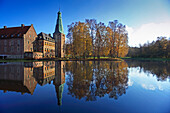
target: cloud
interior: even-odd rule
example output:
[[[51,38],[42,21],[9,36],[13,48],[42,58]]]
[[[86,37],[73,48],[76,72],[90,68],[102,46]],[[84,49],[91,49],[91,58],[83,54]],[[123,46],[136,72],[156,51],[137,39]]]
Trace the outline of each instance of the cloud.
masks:
[[[158,85],[158,89],[162,91],[163,91],[163,90],[162,86]]]
[[[140,27],[135,29],[131,27],[127,26],[127,28],[126,28],[128,32],[129,36],[129,45],[132,46],[139,46],[139,44],[143,44],[147,42],[147,41],[152,42],[152,41],[157,39],[157,37],[162,36],[170,37],[170,20],[169,22],[159,23],[150,23],[141,25]]]
[[[132,82],[129,78],[128,85],[128,86],[132,86],[133,84],[133,80]]]
[[[142,84],[142,86],[144,89],[151,90],[155,90],[157,88],[155,86],[151,85]]]

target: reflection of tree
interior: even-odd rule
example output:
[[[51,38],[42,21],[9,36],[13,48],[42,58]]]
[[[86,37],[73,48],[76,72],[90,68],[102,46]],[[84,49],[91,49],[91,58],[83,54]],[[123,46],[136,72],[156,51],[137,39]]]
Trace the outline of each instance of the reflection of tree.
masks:
[[[67,65],[66,69],[68,76],[67,84],[68,86],[69,94],[76,98],[80,99],[85,97],[87,101],[92,101],[96,100],[96,97],[104,97],[107,93],[111,99],[112,98],[116,99],[123,94],[127,93],[126,92],[128,78],[127,75],[128,74],[127,69],[127,64],[124,62],[79,62],[68,62]]]
[[[158,81],[167,81],[165,80],[170,79],[170,69],[169,71],[170,67],[170,63],[167,61],[163,62],[159,61],[140,61],[134,60],[136,61],[131,60],[127,60],[127,62],[130,68],[131,67],[140,67],[141,70],[142,68],[144,72],[148,72],[154,74],[152,75],[156,75]]]
[[[92,77],[91,62],[70,62],[72,63],[67,63],[66,68],[68,72],[69,77],[68,78],[67,83],[70,96],[71,95],[76,97],[77,98],[82,99],[80,98],[87,96],[85,95],[89,93],[89,88]]]

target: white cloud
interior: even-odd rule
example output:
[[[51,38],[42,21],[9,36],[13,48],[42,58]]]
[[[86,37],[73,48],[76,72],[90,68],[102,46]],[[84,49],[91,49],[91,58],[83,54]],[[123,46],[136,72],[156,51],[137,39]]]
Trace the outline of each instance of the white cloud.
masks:
[[[133,84],[133,80],[132,82],[129,78],[128,85],[128,86],[132,86]]]
[[[147,41],[152,42],[152,41],[157,39],[157,37],[162,36],[170,37],[170,20],[169,22],[159,23],[160,24],[156,23],[150,23],[141,25],[139,28],[135,29],[131,27],[127,26],[127,30],[129,35],[129,45],[132,46],[139,46],[139,44],[143,44],[147,42]]]
[[[161,85],[158,85],[158,89],[162,91],[163,91],[163,89]]]
[[[155,90],[157,88],[155,86],[151,85],[142,84],[142,86],[144,89],[151,90]]]

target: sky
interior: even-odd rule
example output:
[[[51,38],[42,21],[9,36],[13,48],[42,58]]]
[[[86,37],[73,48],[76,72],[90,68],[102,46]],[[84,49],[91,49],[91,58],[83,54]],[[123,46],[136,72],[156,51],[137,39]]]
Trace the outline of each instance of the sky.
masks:
[[[72,22],[85,21],[85,19],[97,19],[98,22],[104,22],[106,26],[110,21],[117,20],[121,23],[125,25],[129,35],[129,46],[139,46],[139,44],[143,44],[147,42],[151,42],[157,39],[158,36],[163,36],[170,37],[170,0],[0,0],[0,28],[3,28],[3,26],[12,27],[19,26],[22,24],[29,25],[33,24],[37,33],[43,32],[49,34],[54,32],[57,18],[57,13],[59,10],[59,6],[62,13],[63,25],[65,34],[67,34],[68,28],[67,30],[67,25],[70,25]]]

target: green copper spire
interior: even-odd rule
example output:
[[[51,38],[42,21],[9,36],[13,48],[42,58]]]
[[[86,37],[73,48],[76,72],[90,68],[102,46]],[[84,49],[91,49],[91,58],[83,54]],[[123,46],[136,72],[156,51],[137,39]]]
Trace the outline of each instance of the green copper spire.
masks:
[[[63,105],[62,104],[62,97],[64,86],[64,84],[62,84],[59,86],[57,85],[55,86],[57,95],[58,103],[59,106]]]
[[[63,26],[62,21],[61,12],[59,10],[58,15],[57,22],[55,30],[55,33],[63,33],[64,34]]]

